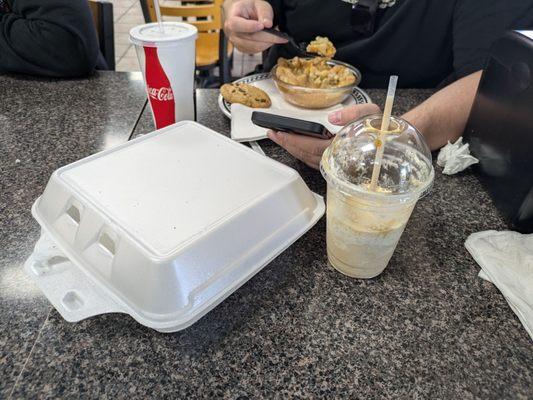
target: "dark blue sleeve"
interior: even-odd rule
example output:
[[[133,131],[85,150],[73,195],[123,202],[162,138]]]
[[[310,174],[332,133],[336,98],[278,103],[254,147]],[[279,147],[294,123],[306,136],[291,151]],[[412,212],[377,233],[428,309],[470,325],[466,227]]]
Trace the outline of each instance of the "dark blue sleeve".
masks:
[[[90,10],[87,0],[11,0],[11,12],[0,14],[0,71],[54,77],[72,77],[85,76],[91,73],[94,69],[99,52],[97,39]]]

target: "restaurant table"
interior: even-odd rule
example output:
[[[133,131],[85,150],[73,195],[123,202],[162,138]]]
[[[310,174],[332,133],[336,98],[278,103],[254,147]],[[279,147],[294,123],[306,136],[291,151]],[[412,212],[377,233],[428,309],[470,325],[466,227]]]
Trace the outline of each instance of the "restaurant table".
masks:
[[[162,334],[142,326],[125,314],[106,314],[76,323],[66,323],[22,271],[22,263],[29,256],[41,230],[30,214],[31,203],[41,193],[53,169],[154,129],[148,109],[143,110],[144,94],[138,74],[100,73],[86,81],[53,81],[0,77],[0,212],[0,398],[70,397],[147,398],[399,398],[533,398],[533,345],[528,335],[495,286],[477,277],[479,268],[463,246],[470,233],[490,229],[507,229],[504,221],[473,173],[468,172],[446,177],[437,166],[433,192],[418,203],[386,271],[374,280],[359,280],[343,276],[328,265],[325,241],[325,218],[226,300],[188,329],[173,334]],[[228,136],[230,124],[217,106],[217,90],[197,90],[197,121]],[[313,191],[325,196],[326,186],[320,174],[294,159],[273,143],[265,139],[259,143],[267,155],[296,169]],[[428,97],[431,90],[398,90],[395,111],[398,115]],[[383,90],[367,91],[378,105],[384,102]]]
[[[50,304],[22,270],[22,264],[31,252],[41,232],[30,212],[31,205],[42,192],[52,172],[57,168],[94,153],[127,141],[131,134],[146,99],[141,73],[99,73],[89,79],[75,80],[54,80],[0,75],[0,399],[6,398],[13,390],[15,383],[25,388],[28,383],[21,375],[25,365],[29,363],[31,349],[37,350],[38,339],[44,338],[42,329],[47,325],[50,312]],[[40,394],[36,392],[22,396],[34,397]]]

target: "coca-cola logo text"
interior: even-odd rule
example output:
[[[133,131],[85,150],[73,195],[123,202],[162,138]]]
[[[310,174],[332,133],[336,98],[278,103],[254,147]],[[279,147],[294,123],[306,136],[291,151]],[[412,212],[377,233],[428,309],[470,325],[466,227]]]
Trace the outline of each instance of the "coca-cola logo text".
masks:
[[[165,87],[157,88],[153,88],[149,87],[148,89],[148,93],[150,97],[156,100],[163,101],[170,101],[174,99],[173,92],[171,88]]]

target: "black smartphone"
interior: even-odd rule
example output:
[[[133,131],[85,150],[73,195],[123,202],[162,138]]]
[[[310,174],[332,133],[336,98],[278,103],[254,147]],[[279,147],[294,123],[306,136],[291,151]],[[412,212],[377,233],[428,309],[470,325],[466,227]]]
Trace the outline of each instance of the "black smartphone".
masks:
[[[325,126],[319,123],[307,121],[299,119],[287,117],[261,112],[254,111],[252,114],[252,122],[256,125],[265,128],[285,132],[305,135],[322,139],[329,139],[334,136],[327,130]]]

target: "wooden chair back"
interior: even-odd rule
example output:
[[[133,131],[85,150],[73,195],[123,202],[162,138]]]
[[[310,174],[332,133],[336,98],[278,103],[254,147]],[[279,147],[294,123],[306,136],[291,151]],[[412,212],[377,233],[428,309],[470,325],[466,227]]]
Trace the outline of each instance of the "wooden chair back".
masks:
[[[222,25],[222,8],[223,0],[201,0],[169,1],[160,1],[161,16],[166,17],[180,17],[182,21],[193,25],[197,28],[199,33],[196,45],[197,49],[197,66],[201,67],[208,64],[217,63],[219,60],[219,49],[221,41]],[[148,13],[150,21],[156,21],[156,14],[153,0],[140,0],[145,2],[144,10]]]
[[[170,1],[160,1],[161,16],[177,17],[181,17],[184,21],[197,27],[199,33],[212,32],[216,32],[222,30],[222,5],[224,0],[198,0]],[[147,2],[151,21],[156,21],[156,15],[153,0],[146,0]]]

